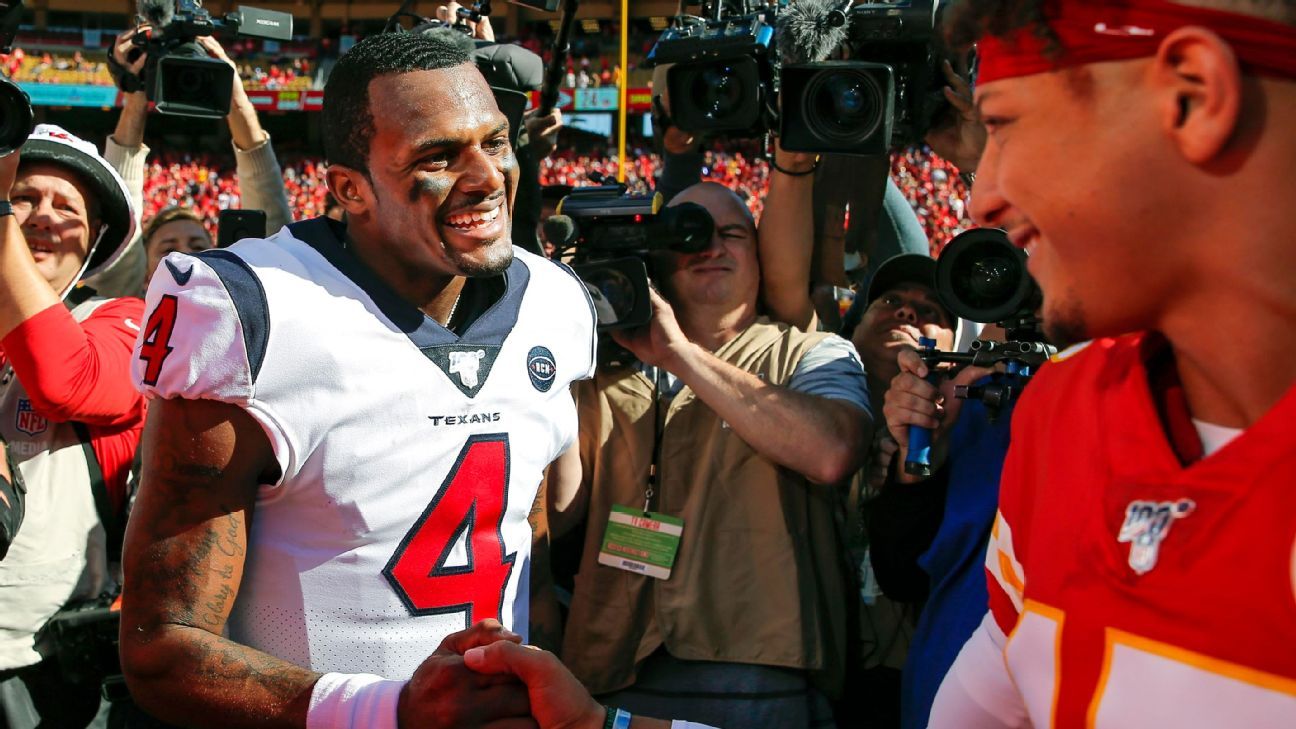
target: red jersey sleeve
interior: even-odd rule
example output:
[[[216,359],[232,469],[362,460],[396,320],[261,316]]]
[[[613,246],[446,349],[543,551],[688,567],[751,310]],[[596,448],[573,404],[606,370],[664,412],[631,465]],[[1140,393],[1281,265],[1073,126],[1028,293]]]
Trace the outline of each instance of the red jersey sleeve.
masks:
[[[76,421],[99,426],[127,423],[140,417],[142,397],[133,387],[130,372],[132,354],[144,308],[143,301],[137,298],[119,298],[103,304],[80,324],[62,303],[53,305],[22,323],[3,339],[3,347],[18,379],[27,391],[36,412],[54,422]]]

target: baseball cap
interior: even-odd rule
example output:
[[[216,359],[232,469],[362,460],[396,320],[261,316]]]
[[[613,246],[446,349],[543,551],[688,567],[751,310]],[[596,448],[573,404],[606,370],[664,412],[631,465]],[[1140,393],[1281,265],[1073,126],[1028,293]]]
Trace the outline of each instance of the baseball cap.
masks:
[[[100,154],[95,145],[79,138],[56,125],[39,124],[21,148],[20,166],[38,162],[55,165],[69,170],[96,196],[100,212],[101,230],[91,246],[82,278],[87,278],[110,268],[125,252],[129,243],[134,239],[139,226],[138,215],[126,184],[119,174]]]
[[[936,261],[929,256],[917,253],[902,253],[889,258],[880,265],[873,275],[867,287],[865,296],[857,296],[844,318],[841,335],[849,339],[863,317],[865,309],[875,300],[897,286],[907,284],[921,285],[935,293],[937,289],[936,284]],[[961,322],[937,297],[937,302],[953,324],[957,335]]]

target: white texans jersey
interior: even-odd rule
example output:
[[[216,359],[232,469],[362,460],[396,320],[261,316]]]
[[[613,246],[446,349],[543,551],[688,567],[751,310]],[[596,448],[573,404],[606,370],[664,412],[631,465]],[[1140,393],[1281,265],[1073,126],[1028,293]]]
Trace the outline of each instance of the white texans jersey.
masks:
[[[518,249],[499,286],[503,294],[458,336],[404,301],[345,248],[343,226],[323,218],[292,224],[267,240],[245,240],[228,249],[167,256],[151,280],[134,369],[135,382],[148,397],[219,400],[241,406],[262,425],[273,447],[283,478],[258,491],[242,585],[228,625],[230,638],[313,670],[407,678],[447,635],[488,617],[525,636],[528,616],[529,515],[544,470],[576,437],[576,415],[568,383],[592,376],[595,353],[593,308],[584,287],[567,268]]]

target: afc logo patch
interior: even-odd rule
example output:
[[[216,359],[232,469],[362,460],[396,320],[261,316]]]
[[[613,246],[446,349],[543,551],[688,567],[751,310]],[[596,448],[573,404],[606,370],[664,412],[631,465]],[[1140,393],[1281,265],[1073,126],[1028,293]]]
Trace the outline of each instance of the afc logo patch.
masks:
[[[552,352],[543,346],[536,346],[529,351],[527,362],[527,372],[533,386],[540,392],[548,392],[554,383],[556,376],[556,364]]]
[[[19,398],[17,405],[17,411],[15,421],[15,426],[17,430],[30,436],[35,436],[45,432],[48,428],[48,420],[34,412],[30,400],[26,398]]]

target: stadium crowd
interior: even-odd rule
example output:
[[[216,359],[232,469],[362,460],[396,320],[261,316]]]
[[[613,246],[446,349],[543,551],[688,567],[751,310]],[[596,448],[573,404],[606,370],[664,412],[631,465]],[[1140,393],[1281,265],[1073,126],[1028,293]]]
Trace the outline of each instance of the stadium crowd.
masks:
[[[540,35],[497,45],[488,21],[364,36],[319,80],[317,61],[294,52],[265,63],[256,45],[200,39],[207,52],[236,65],[223,152],[176,149],[147,131],[154,109],[127,83],[114,131],[101,141],[45,123],[0,168],[0,729],[239,726],[572,729],[1006,729],[1027,726],[1282,727],[1296,724],[1296,504],[1286,477],[1296,466],[1294,213],[1279,205],[1296,145],[1296,14],[1220,0],[1022,0],[1021,6],[957,0],[945,13],[944,108],[924,140],[868,164],[747,141],[705,142],[672,124],[664,88],[654,98],[656,140],[634,140],[625,174],[630,194],[660,193],[667,210],[613,214],[554,204],[571,190],[614,181],[619,165],[605,146],[560,145],[563,114],[521,108],[542,77]],[[323,81],[322,155],[270,138],[245,88],[302,88]],[[87,56],[17,51],[0,61],[19,80],[98,83],[104,64]],[[619,72],[593,33],[574,48],[569,86],[615,83]],[[862,189],[884,196],[876,220],[849,208]],[[129,33],[115,41],[113,84],[131,64]],[[977,40],[978,79],[956,72]],[[1252,614],[1220,609],[1219,585]],[[1180,182],[1172,196],[1146,178]]]

